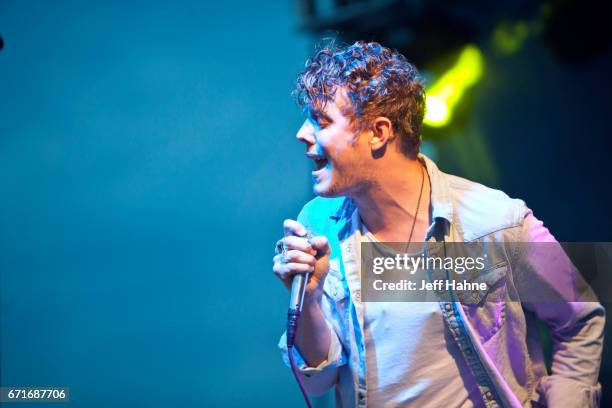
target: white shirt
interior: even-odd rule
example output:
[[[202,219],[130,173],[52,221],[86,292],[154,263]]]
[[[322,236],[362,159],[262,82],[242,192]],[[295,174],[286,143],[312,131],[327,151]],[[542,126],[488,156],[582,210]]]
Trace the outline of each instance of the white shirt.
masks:
[[[429,407],[460,407],[464,408],[482,406],[480,394],[473,377],[456,344],[444,323],[439,304],[435,302],[364,302],[364,325],[368,406],[377,407],[396,407],[400,406]],[[380,242],[362,225],[362,238],[364,242]]]

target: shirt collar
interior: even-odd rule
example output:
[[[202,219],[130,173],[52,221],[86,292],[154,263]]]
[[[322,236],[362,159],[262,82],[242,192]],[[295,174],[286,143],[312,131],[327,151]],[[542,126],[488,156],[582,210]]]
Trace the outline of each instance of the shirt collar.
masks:
[[[450,190],[446,176],[430,158],[419,152],[418,159],[425,165],[430,178],[431,186],[431,195],[432,215],[433,219],[440,218],[446,219],[450,224],[452,221],[453,211],[453,207],[451,199]]]

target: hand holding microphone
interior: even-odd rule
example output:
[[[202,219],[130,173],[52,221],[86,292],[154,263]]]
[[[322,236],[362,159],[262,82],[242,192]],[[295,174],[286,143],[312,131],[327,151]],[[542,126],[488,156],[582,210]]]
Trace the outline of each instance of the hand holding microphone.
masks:
[[[273,269],[275,274],[290,291],[295,276],[301,274],[310,274],[305,289],[305,297],[306,301],[314,300],[319,301],[322,295],[322,290],[325,278],[329,270],[329,260],[330,250],[327,238],[323,236],[312,236],[305,227],[296,221],[288,219],[284,221],[284,237],[276,243],[276,254],[273,259],[274,264]]]
[[[316,362],[315,367],[326,358],[330,345],[330,334],[321,311],[320,303],[324,281],[329,270],[329,263],[330,247],[327,238],[323,236],[315,236],[299,223],[293,220],[284,220],[284,237],[277,242],[273,270],[291,292],[288,314],[286,338],[290,365],[308,407],[312,407],[311,403],[300,375],[293,354],[293,348],[296,341],[298,325],[302,311],[302,307],[305,299],[308,305],[305,309],[303,325],[299,346],[305,359]]]

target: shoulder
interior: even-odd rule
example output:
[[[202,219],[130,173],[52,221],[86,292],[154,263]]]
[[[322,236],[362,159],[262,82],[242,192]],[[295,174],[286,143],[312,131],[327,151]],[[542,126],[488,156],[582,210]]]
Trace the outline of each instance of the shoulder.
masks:
[[[346,197],[337,197],[333,198],[315,197],[304,205],[298,216],[298,222],[312,229],[320,230],[329,223],[333,216],[339,213],[347,203]]]
[[[453,221],[465,240],[467,241],[479,238],[497,231],[521,226],[529,210],[523,200],[511,198],[504,192],[461,177],[445,174],[448,182],[450,196],[453,206]]]

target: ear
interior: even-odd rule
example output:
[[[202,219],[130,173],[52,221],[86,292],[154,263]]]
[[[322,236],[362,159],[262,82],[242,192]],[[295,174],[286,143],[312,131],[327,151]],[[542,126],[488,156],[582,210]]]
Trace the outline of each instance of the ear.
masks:
[[[369,141],[370,146],[373,152],[375,152],[385,147],[388,142],[390,142],[393,137],[392,130],[392,123],[388,118],[384,117],[376,117],[372,123],[371,134]]]

